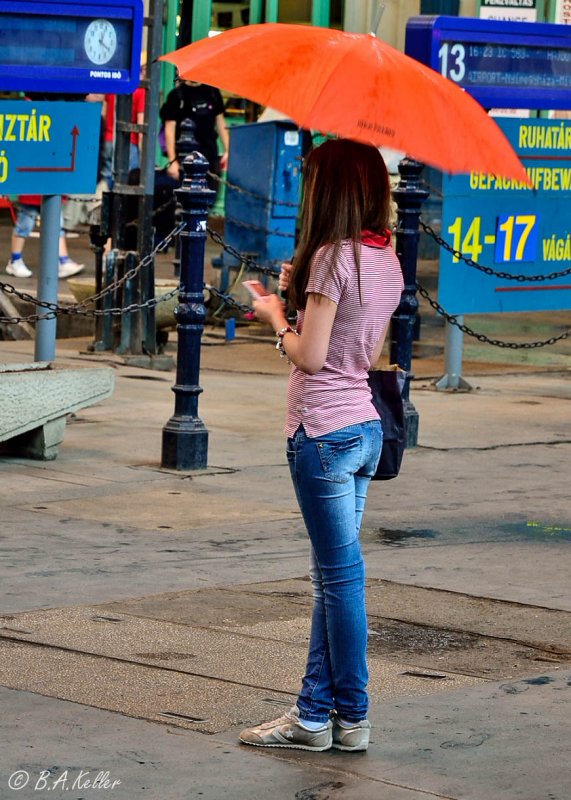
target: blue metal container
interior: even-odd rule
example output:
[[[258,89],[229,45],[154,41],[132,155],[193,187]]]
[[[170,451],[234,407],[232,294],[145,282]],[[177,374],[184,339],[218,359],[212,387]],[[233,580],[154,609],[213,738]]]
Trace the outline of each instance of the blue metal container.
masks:
[[[285,120],[242,125],[231,128],[225,211],[225,241],[244,255],[252,258],[260,265],[279,268],[281,262],[290,260],[293,256],[301,183],[302,158],[311,141],[309,133],[298,129],[293,123]],[[237,267],[238,261],[225,252],[222,258],[223,271]]]

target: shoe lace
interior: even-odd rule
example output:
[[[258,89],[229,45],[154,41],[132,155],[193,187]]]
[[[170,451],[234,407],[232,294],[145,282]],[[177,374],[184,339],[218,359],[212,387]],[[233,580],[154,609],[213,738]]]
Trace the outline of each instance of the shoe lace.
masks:
[[[285,724],[289,722],[295,722],[296,720],[292,713],[288,711],[281,717],[269,722],[263,723],[256,727],[262,730],[268,730],[275,727]]]

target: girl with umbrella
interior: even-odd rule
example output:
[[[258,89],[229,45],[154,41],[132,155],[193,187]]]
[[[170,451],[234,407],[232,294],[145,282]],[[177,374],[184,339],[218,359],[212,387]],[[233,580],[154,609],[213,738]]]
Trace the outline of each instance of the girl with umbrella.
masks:
[[[306,671],[296,705],[281,718],[243,731],[239,736],[242,743],[265,747],[287,747],[321,751],[332,748],[350,751],[366,751],[369,741],[366,647],[365,568],[358,537],[369,483],[376,470],[382,443],[382,427],[367,382],[368,370],[379,358],[390,319],[399,302],[404,283],[399,262],[391,246],[391,234],[388,229],[391,197],[387,170],[379,151],[371,146],[344,139],[326,141],[309,155],[306,166],[301,236],[293,266],[284,265],[279,283],[297,312],[296,330],[288,324],[281,301],[275,293],[253,302],[258,318],[274,327],[279,352],[293,363],[288,386],[287,455],[293,484],[310,540],[310,573],[313,587],[314,605]]]

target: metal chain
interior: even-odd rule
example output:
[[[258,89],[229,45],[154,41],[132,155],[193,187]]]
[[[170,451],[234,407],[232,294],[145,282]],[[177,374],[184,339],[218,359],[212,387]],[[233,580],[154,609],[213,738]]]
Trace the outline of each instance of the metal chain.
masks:
[[[208,283],[203,286],[212,294],[222,300],[226,304],[239,310],[243,313],[251,313],[255,310],[247,305],[239,302],[230,295],[225,294]]]
[[[49,310],[61,310],[62,314],[75,312],[69,309],[82,309],[88,304],[95,302],[111,292],[119,288],[128,280],[136,276],[141,269],[151,263],[155,255],[165,249],[170,243],[174,237],[184,229],[184,223],[180,223],[177,227],[172,230],[154,249],[151,253],[146,256],[134,267],[118,279],[107,286],[99,293],[89,296],[79,303],[65,308],[61,307],[57,304],[39,300],[28,293],[18,290],[12,285],[0,281],[0,290],[9,295],[13,295],[24,301],[41,308],[45,308]]]
[[[81,309],[77,306],[71,306],[67,308],[59,307],[45,314],[35,314],[24,317],[12,317],[0,316],[0,323],[17,324],[21,322],[35,323],[41,320],[46,320],[53,319],[59,316],[77,316],[94,317],[110,315],[111,316],[117,316],[155,307],[160,304],[170,299],[179,293],[179,286],[159,297],[154,297],[142,304],[133,304],[123,307],[117,307],[109,309]]]
[[[298,208],[299,202],[295,202],[273,199],[246,189],[221,177],[215,173],[208,171],[208,176],[214,179],[219,183],[222,184],[238,193],[254,198],[261,201],[266,205],[276,205],[294,208]]]
[[[86,303],[100,298],[105,292],[93,296],[76,305],[65,308],[56,304],[39,301],[26,293],[18,292],[13,286],[0,282],[0,289],[9,294],[13,294],[48,310],[48,314],[35,314],[24,317],[12,317],[0,316],[0,323],[17,324],[21,322],[33,322],[50,319],[64,315],[103,316],[107,315],[118,316],[153,307],[172,298],[180,292],[178,286],[160,297],[154,297],[142,304],[131,304],[127,306],[108,309],[88,309],[84,307]],[[429,293],[421,284],[417,283],[416,289],[435,311],[460,330],[481,342],[502,348],[514,349],[533,349],[554,344],[571,336],[571,328],[561,334],[542,341],[520,343],[510,342],[494,339],[475,331],[468,326],[459,322],[456,316],[447,313],[443,307],[431,297]],[[259,265],[253,259],[243,256],[234,248],[226,244],[219,234],[207,227],[207,231],[213,240],[251,270],[276,277],[280,272]],[[120,280],[111,285],[106,289],[117,288],[130,278],[135,276],[148,259],[165,247],[186,225],[180,224],[146,257]],[[204,288],[227,304],[244,313],[251,313],[253,308],[238,301],[209,284],[204,284]]]
[[[155,209],[153,209],[151,217],[153,220],[158,215],[162,213],[168,209],[172,206],[177,204],[177,201],[175,197],[172,197],[160,206]],[[125,227],[135,227],[139,225],[139,220],[140,219],[136,218],[125,224]]]
[[[83,197],[67,197],[67,202],[71,202],[82,203],[86,205],[91,204],[96,209],[100,208],[102,204],[102,200],[93,196],[85,196],[93,199],[87,199]],[[174,196],[158,207],[153,209],[151,217],[153,219],[158,215],[164,212],[177,202]],[[139,218],[135,218],[126,223],[125,222],[125,227],[135,227],[139,225]],[[73,229],[63,228],[67,232],[73,232]]]
[[[429,191],[431,195],[434,195],[443,199],[444,195],[442,190],[437,188],[423,179],[421,179],[420,183],[422,187]]]
[[[108,294],[122,287],[125,282],[133,278],[145,267],[151,264],[155,256],[167,248],[171,242],[185,227],[185,223],[181,222],[148,254],[137,264],[129,270],[120,278],[112,282],[99,292],[86,298],[75,307],[79,308],[83,308],[88,304],[93,303]]]
[[[106,314],[115,315],[121,313],[131,313],[137,309],[152,308],[158,302],[163,302],[178,293],[178,287],[157,299],[152,298],[141,305],[132,304],[131,306],[125,307],[123,312],[119,308],[98,310],[94,309],[87,309],[86,305],[94,302],[123,286],[125,282],[133,278],[146,266],[151,263],[155,255],[165,249],[176,235],[184,229],[186,223],[180,223],[146,256],[135,266],[121,277],[107,286],[100,292],[86,298],[78,304],[66,307],[62,307],[57,304],[39,300],[28,293],[20,291],[10,284],[0,282],[0,291],[30,303],[34,306],[47,309],[50,313],[41,315],[34,314],[23,317],[0,317],[0,322],[16,324],[20,322],[36,322],[42,319],[52,319],[58,316],[71,315],[97,316]]]
[[[437,244],[448,252],[455,258],[462,261],[468,265],[490,276],[494,276],[506,280],[514,280],[520,282],[543,282],[566,276],[571,274],[571,268],[559,272],[555,272],[545,275],[534,275],[530,276],[518,275],[501,271],[497,271],[490,267],[479,264],[472,259],[465,257],[460,251],[456,250],[440,236],[437,234],[431,226],[425,223],[420,218],[419,223],[422,228]]]
[[[226,214],[225,219],[226,221],[247,229],[257,231],[261,231],[269,235],[278,236],[295,239],[295,234],[275,230],[267,229],[263,227],[234,218]]]
[[[546,340],[522,343],[508,342],[496,339],[492,339],[483,334],[475,332],[474,330],[463,324],[459,323],[456,316],[448,314],[440,304],[432,298],[426,289],[417,282],[416,287],[420,295],[427,300],[431,307],[447,320],[448,323],[453,325],[465,333],[481,342],[502,348],[515,349],[533,349],[551,345],[559,341],[569,338],[571,335],[571,328],[557,336],[553,336]]]
[[[250,257],[243,255],[235,248],[225,242],[221,235],[209,227],[207,225],[207,231],[213,241],[223,248],[227,252],[245,266],[251,271],[255,271],[268,276],[277,277],[279,276],[280,270],[262,266],[256,263],[256,261]]]
[[[39,300],[33,296],[25,292],[22,292],[18,290],[12,285],[0,281],[0,291],[1,291],[8,295],[12,295],[32,304],[32,305],[52,310],[55,310],[59,308],[58,304]]]

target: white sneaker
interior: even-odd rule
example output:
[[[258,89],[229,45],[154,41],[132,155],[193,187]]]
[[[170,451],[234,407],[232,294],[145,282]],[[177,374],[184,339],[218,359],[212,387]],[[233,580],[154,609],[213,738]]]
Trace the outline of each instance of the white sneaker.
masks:
[[[32,271],[28,269],[23,259],[19,257],[19,259],[9,261],[6,267],[6,273],[13,276],[20,278],[28,278],[32,276]]]
[[[345,725],[341,725],[335,717],[333,720],[332,747],[339,750],[346,751],[366,751],[369,744],[371,725],[368,720],[363,720],[354,724],[349,727]]]
[[[81,272],[84,268],[84,264],[78,264],[71,259],[59,264],[58,273],[58,279],[65,279],[73,276]]]
[[[316,730],[311,730],[303,726],[303,721],[299,719],[299,710],[295,705],[290,711],[280,718],[268,723],[263,723],[252,728],[243,730],[239,735],[239,739],[242,743],[260,747],[289,748],[309,750],[320,752],[330,749],[332,744],[332,721],[324,722],[322,727]]]

